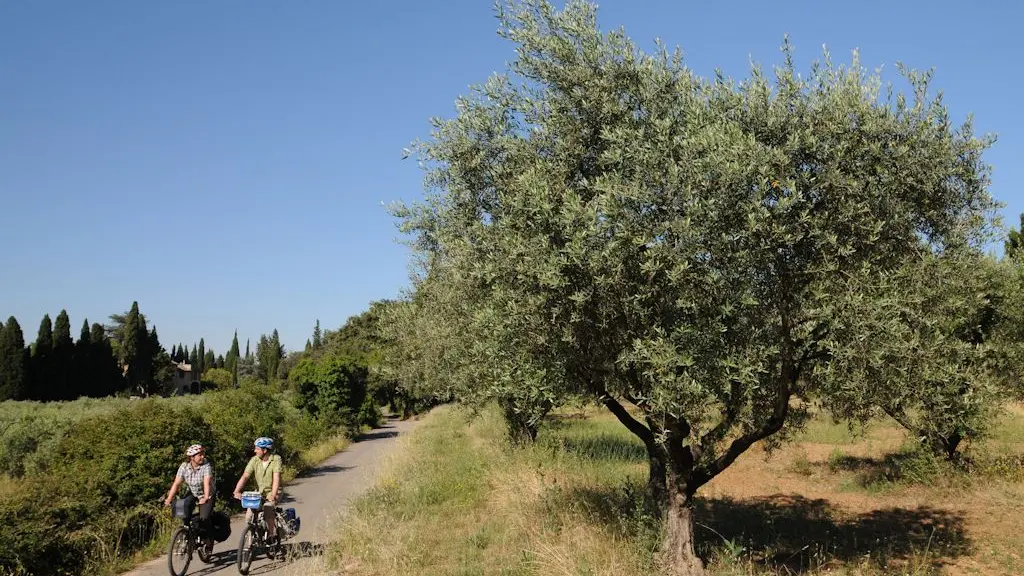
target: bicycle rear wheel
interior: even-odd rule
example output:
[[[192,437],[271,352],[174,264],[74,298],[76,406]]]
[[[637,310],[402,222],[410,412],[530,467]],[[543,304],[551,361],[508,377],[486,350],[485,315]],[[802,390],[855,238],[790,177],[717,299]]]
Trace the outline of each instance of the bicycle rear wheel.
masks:
[[[240,574],[247,575],[256,554],[255,549],[255,542],[256,538],[254,525],[247,524],[243,530],[239,542],[237,554],[237,567]]]
[[[168,553],[168,565],[169,571],[172,576],[184,576],[191,561],[192,551],[188,531],[185,527],[180,527],[174,533],[172,537]]]

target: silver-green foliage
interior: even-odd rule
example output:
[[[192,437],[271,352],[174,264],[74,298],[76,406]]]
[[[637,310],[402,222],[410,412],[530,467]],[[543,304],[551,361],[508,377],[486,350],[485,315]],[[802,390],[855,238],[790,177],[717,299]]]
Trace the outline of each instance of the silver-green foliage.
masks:
[[[880,411],[894,419],[935,453],[952,459],[962,441],[983,439],[1013,381],[1011,366],[1017,342],[1007,338],[1005,326],[1012,321],[1007,301],[1015,297],[1012,267],[989,258],[953,252],[941,255],[925,254],[898,269],[875,275],[871,282],[853,282],[841,302],[843,320],[821,344],[829,351],[828,362],[818,363],[812,375],[823,400],[837,415],[865,420]]]
[[[685,556],[690,547],[686,509],[692,494],[756,441],[780,438],[803,419],[798,399],[844,391],[850,411],[893,399],[868,381],[871,370],[843,373],[833,361],[856,365],[864,353],[904,358],[908,331],[862,326],[851,311],[874,305],[907,310],[927,324],[935,309],[917,304],[923,285],[904,268],[917,262],[955,258],[967,263],[986,240],[994,207],[982,154],[992,140],[974,137],[970,122],[954,126],[940,98],[929,94],[930,75],[903,70],[911,94],[904,95],[858,65],[838,66],[827,57],[805,76],[797,75],[788,42],[773,78],[754,66],[748,79],[700,78],[685,66],[679,52],[642,53],[621,31],[600,32],[593,5],[573,1],[561,13],[542,0],[499,6],[501,34],[516,44],[517,57],[507,70],[458,100],[455,118],[434,120],[433,136],[416,147],[428,173],[426,202],[395,207],[425,270],[405,311],[409,354],[432,379],[454,381],[458,392],[476,397],[543,396],[555,402],[569,394],[590,393],[603,401],[648,447],[654,475],[666,486],[670,514],[669,549]],[[937,379],[893,378],[890,382],[923,399]],[[971,273],[955,266],[937,266],[932,283]],[[914,353],[945,354],[946,347],[926,346]],[[634,419],[621,402],[631,402],[642,416]],[[973,359],[948,355],[935,361],[963,362]],[[956,348],[967,357],[978,350]]]

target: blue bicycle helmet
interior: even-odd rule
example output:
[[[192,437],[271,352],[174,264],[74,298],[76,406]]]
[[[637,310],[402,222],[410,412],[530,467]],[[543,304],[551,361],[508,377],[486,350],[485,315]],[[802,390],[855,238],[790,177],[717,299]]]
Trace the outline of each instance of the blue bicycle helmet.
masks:
[[[259,448],[265,449],[269,449],[273,448],[273,440],[268,437],[260,437],[255,440],[254,445]]]

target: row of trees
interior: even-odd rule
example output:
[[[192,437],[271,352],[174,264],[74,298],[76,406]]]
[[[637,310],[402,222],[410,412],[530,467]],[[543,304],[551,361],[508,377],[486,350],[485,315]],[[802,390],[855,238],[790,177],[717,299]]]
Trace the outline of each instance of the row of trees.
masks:
[[[573,0],[560,12],[544,0],[524,0],[499,7],[500,33],[517,45],[511,68],[458,100],[456,118],[435,121],[432,137],[415,150],[426,167],[427,201],[393,208],[421,266],[408,297],[385,309],[381,328],[389,349],[382,370],[411,390],[476,404],[497,401],[504,407],[514,434],[528,440],[549,409],[581,396],[602,403],[647,447],[650,501],[666,521],[665,556],[675,574],[704,573],[693,543],[694,494],[758,442],[774,446],[799,430],[816,404],[854,422],[887,413],[937,451],[952,456],[964,438],[980,437],[1005,394],[1018,391],[1022,269],[1013,256],[999,261],[982,253],[998,231],[983,153],[993,139],[974,135],[970,121],[955,127],[941,99],[931,96],[930,75],[902,69],[910,95],[901,94],[858,65],[837,66],[829,58],[798,75],[788,41],[772,78],[756,66],[743,82],[701,78],[685,66],[679,53],[644,54],[620,31],[601,33],[593,5]]]
[[[261,336],[254,356],[247,341],[244,357],[240,353],[237,330],[227,355],[216,355],[214,351],[206,348],[204,339],[193,345],[190,352],[184,344],[173,345],[169,353],[161,344],[155,326],[147,328],[147,320],[135,302],[127,312],[110,315],[108,325],[84,321],[77,341],[72,339],[70,318],[66,310],[62,310],[53,322],[48,314],[43,317],[35,340],[26,345],[22,328],[13,316],[0,326],[0,399],[48,401],[71,400],[84,396],[100,397],[121,393],[133,393],[145,396],[166,392],[178,363],[191,363],[194,372],[209,384],[238,386],[239,378],[252,378],[267,382],[277,377],[278,366],[285,353],[275,328],[271,336]]]
[[[88,320],[84,320],[77,343],[71,338],[70,320],[66,311],[62,310],[54,323],[47,314],[42,320],[35,341],[26,347],[22,328],[12,315],[0,329],[0,400],[14,399],[38,400],[43,401],[72,399],[81,396],[97,397],[111,395],[125,388],[126,384],[116,359],[111,339],[102,325],[95,323],[90,326]]]

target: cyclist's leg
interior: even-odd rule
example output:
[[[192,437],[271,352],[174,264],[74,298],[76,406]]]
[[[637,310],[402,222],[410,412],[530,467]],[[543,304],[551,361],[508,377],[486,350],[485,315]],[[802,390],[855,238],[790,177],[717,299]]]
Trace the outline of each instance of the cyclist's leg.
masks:
[[[195,506],[197,502],[197,498],[189,491],[184,498],[185,502],[185,516],[186,514],[185,522],[190,521],[193,515]]]
[[[268,542],[273,542],[276,537],[276,506],[264,500],[263,507],[264,518],[267,525]]]
[[[205,543],[212,548],[213,540],[212,528],[210,519],[213,511],[215,498],[215,496],[209,499],[206,503],[199,506],[199,526],[205,538]]]

